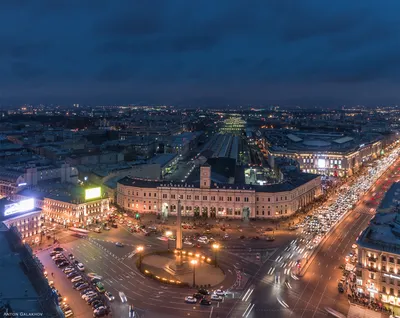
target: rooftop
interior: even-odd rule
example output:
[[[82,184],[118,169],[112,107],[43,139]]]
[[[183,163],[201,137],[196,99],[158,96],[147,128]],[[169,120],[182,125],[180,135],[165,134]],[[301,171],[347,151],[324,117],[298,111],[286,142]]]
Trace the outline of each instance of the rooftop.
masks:
[[[400,255],[400,215],[399,210],[395,210],[397,211],[384,213],[385,212],[377,213],[371,221],[369,226],[362,232],[356,242],[361,246],[366,248],[370,248],[376,250],[383,251]]]
[[[378,208],[377,209],[378,212],[383,212],[383,210],[393,209],[400,205],[400,182],[395,182],[397,183],[393,183],[389,190],[387,191]]]

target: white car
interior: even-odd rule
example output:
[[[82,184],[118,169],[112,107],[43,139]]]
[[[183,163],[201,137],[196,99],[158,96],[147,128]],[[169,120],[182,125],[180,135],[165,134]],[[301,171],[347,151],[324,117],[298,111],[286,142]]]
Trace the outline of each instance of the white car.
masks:
[[[190,241],[186,241],[188,240],[184,241],[184,244],[191,246],[195,245]]]
[[[121,300],[122,304],[123,303],[127,302],[127,299],[125,294],[123,293],[125,292],[119,292],[119,296]]]
[[[77,276],[71,279],[72,284],[73,283],[75,283],[82,280],[82,276]]]
[[[189,296],[185,297],[185,302],[188,303],[192,303],[190,304],[197,303],[197,299],[192,296]]]
[[[220,289],[218,289],[213,293],[216,294],[218,296],[225,296],[226,294],[226,292]]]
[[[93,273],[89,273],[86,275],[90,278],[94,278],[95,277],[100,279],[101,281],[102,277],[103,276],[101,276],[96,273],[92,272]]]
[[[77,266],[78,270],[83,272],[85,269],[84,265],[82,263],[78,263]]]
[[[85,301],[91,298],[96,296],[98,294],[95,292],[92,292],[82,295],[82,299],[86,300]]]
[[[218,294],[212,294],[210,299],[213,301],[222,301],[223,298],[222,297],[217,295]]]
[[[357,247],[356,243],[355,245],[354,243],[352,246],[353,249],[356,249]]]

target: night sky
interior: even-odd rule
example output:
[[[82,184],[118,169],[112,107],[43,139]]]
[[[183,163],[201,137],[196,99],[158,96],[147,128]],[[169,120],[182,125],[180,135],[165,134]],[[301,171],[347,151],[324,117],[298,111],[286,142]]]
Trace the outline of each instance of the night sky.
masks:
[[[266,105],[335,106],[359,104],[370,105],[397,104],[400,96],[399,82],[400,74],[400,0],[364,1],[253,0],[184,0],[180,1],[136,0],[125,1],[99,0],[2,0],[0,6],[0,53],[0,103],[92,103],[103,104],[134,103],[173,104],[198,106],[251,105]]]

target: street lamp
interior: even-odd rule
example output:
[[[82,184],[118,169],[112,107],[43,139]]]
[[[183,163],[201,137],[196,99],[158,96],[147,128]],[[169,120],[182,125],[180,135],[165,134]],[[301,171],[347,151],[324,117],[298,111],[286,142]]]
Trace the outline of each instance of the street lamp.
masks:
[[[144,247],[142,246],[138,246],[136,249],[137,253],[139,253],[139,269],[141,269],[142,261],[142,253],[144,249]]]
[[[194,260],[191,260],[191,264],[193,265],[193,287],[195,287],[195,269],[198,262],[196,259],[192,259]]]
[[[217,253],[220,247],[221,246],[217,243],[214,243],[212,246],[212,248],[214,252],[214,259],[215,267],[217,267]]]
[[[166,230],[165,235],[167,238],[168,248],[168,252],[170,249],[170,245],[169,241],[170,243],[170,238],[173,234],[172,231],[167,231]]]

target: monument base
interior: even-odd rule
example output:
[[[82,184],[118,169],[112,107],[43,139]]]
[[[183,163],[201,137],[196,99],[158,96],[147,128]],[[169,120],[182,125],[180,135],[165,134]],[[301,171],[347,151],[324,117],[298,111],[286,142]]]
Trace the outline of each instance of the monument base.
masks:
[[[178,261],[174,260],[170,261],[165,267],[165,270],[170,274],[174,276],[182,275],[193,272],[193,269],[188,262],[184,262],[178,263]]]

